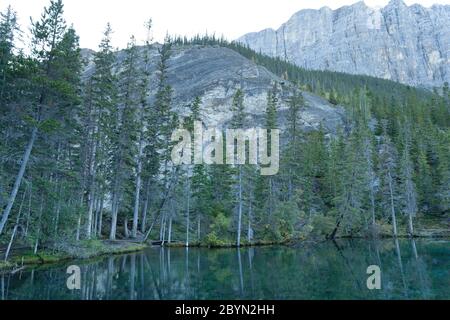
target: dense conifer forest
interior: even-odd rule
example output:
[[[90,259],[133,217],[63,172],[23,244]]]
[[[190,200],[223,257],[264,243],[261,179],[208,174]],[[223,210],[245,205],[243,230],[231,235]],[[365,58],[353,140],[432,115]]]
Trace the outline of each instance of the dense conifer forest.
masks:
[[[0,243],[8,248],[4,260],[12,246],[25,246],[37,253],[44,247],[97,239],[159,240],[165,243],[220,246],[229,244],[274,243],[310,238],[317,239],[363,236],[416,236],[432,222],[448,220],[450,209],[450,92],[448,84],[433,90],[411,87],[381,79],[330,72],[305,70],[285,61],[257,53],[239,44],[208,36],[186,39],[168,37],[159,49],[158,88],[156,95],[150,99],[148,91],[150,51],[154,45],[150,37],[141,48],[131,36],[122,69],[114,69],[117,51],[111,45],[112,27],[108,25],[94,57],[95,72],[88,80],[81,81],[85,63],[82,58],[76,31],[65,23],[62,0],[52,0],[39,20],[32,21],[30,42],[26,44],[27,50],[19,50],[16,45],[24,30],[19,30],[14,7],[2,13],[0,21]],[[186,165],[176,167],[171,165],[171,134],[181,121],[189,128],[199,119],[201,96],[191,101],[189,116],[182,120],[172,107],[172,90],[167,80],[168,63],[173,48],[187,45],[218,46],[230,48],[300,88],[326,98],[333,104],[345,106],[347,124],[335,135],[329,136],[322,130],[307,132],[301,131],[296,120],[305,103],[300,93],[290,99],[288,129],[281,133],[288,143],[281,153],[280,173],[274,176],[260,176],[258,168],[249,165],[227,166]],[[278,97],[275,89],[268,92],[265,119],[266,128],[277,128]],[[245,100],[242,92],[237,89],[233,101],[233,127],[243,127]],[[138,64],[138,58],[144,60],[144,67]],[[145,26],[151,31],[151,20]]]

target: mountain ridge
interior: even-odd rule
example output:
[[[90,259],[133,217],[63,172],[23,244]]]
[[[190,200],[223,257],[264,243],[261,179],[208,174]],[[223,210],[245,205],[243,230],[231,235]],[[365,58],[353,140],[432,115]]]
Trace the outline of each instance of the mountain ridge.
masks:
[[[444,48],[450,48],[450,5],[434,5],[427,8],[417,4],[407,6],[402,0],[391,0],[384,8],[371,8],[362,1],[333,10],[327,7],[319,9],[305,9],[297,12],[276,30],[269,28],[246,34],[236,40],[256,51],[274,57],[281,57],[301,67],[313,70],[326,70],[373,76],[410,85],[427,87],[440,86],[450,81],[450,50]]]
[[[278,89],[279,97],[278,107],[280,128],[284,128],[287,122],[289,101],[294,91],[301,92],[304,98],[305,104],[299,117],[300,124],[303,130],[308,131],[317,130],[322,127],[328,133],[335,134],[338,129],[344,125],[344,111],[342,107],[333,105],[325,99],[309,92],[301,91],[293,84],[281,78],[264,67],[250,60],[232,49],[220,46],[189,45],[185,46],[173,45],[171,52],[171,56],[168,62],[168,83],[173,90],[172,99],[173,108],[182,118],[189,115],[188,105],[197,97],[201,97],[200,116],[206,127],[226,128],[231,119],[232,100],[237,89],[242,89],[244,95],[246,119],[248,124],[257,125],[262,125],[267,101],[267,94],[275,85]],[[151,49],[149,70],[153,75],[148,87],[149,104],[153,104],[158,85],[156,78],[160,44],[153,44]],[[83,77],[85,81],[91,77],[95,69],[93,61],[94,51],[83,49],[82,55],[87,64],[83,73]],[[122,67],[125,56],[125,51],[121,50],[116,53],[115,69],[117,73]],[[144,63],[140,54],[140,63]],[[143,46],[138,50],[144,50]]]

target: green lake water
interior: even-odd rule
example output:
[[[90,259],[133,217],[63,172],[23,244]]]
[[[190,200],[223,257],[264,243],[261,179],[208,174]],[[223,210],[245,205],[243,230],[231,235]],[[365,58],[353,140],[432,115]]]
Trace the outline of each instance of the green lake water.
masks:
[[[304,244],[292,247],[278,246],[237,249],[151,248],[139,253],[104,257],[89,261],[71,261],[64,264],[26,269],[13,275],[0,275],[0,299],[12,300],[19,299],[74,299],[89,300],[142,299],[146,300],[175,299],[311,299],[450,299],[450,241],[410,240],[385,240],[374,242],[363,240],[328,242],[311,245]],[[66,283],[69,276],[66,272],[69,265],[78,265],[81,270],[81,290],[68,290]],[[369,290],[366,284],[368,276],[367,269],[369,265],[378,265],[381,270],[381,290]]]

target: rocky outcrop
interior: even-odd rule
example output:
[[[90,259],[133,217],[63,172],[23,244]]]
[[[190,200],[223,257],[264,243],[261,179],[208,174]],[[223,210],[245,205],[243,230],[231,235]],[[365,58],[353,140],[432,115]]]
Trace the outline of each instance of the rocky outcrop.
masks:
[[[355,74],[363,74],[392,80],[407,84],[427,87],[442,86],[445,81],[450,82],[450,5],[437,5],[427,8],[417,5],[408,6],[401,0],[391,0],[389,4],[383,8],[370,8],[362,1],[350,6],[345,6],[333,11],[326,7],[319,10],[302,10],[295,14],[277,30],[269,29],[245,35],[237,40],[257,51],[272,56],[282,57],[300,66],[308,69],[337,71]]]
[[[233,97],[237,89],[241,88],[244,94],[244,100],[248,126],[262,126],[267,102],[267,93],[275,84],[279,91],[279,121],[280,129],[285,128],[289,99],[297,88],[234,51],[228,48],[208,46],[174,46],[168,65],[168,81],[173,90],[173,107],[181,117],[189,115],[188,105],[198,96],[202,98],[201,113],[202,119],[207,127],[225,127],[230,120],[232,115],[230,111]],[[339,106],[335,106],[323,99],[308,93],[303,93],[305,104],[299,119],[305,130],[314,130],[322,126],[327,132],[334,133],[343,122],[343,110]],[[158,52],[159,45],[155,45],[152,50],[151,59],[151,72],[153,76],[148,89],[151,106],[157,89],[156,70],[159,57]],[[83,51],[83,56],[89,62],[83,77],[88,78],[94,70],[92,52]],[[121,68],[124,57],[124,52],[119,52],[117,56],[117,72]]]

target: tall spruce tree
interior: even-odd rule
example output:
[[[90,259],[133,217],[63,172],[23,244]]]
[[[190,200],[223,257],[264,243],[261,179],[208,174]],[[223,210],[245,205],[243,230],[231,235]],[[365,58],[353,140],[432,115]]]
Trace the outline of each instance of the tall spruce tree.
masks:
[[[29,131],[29,135],[16,177],[1,218],[0,227],[0,234],[2,234],[19,190],[32,152],[37,139],[40,133],[50,133],[61,124],[60,122],[75,97],[77,82],[70,74],[70,67],[66,68],[64,62],[65,56],[72,57],[72,52],[78,52],[77,39],[73,31],[68,31],[63,16],[63,7],[62,0],[50,1],[49,7],[45,8],[40,20],[32,23],[32,41],[33,75],[30,79],[28,91],[34,93],[28,97],[33,100],[26,105],[30,106],[24,110],[24,116],[27,120],[27,127]],[[74,65],[70,63],[69,65],[77,69],[75,75],[79,74],[80,65]]]

